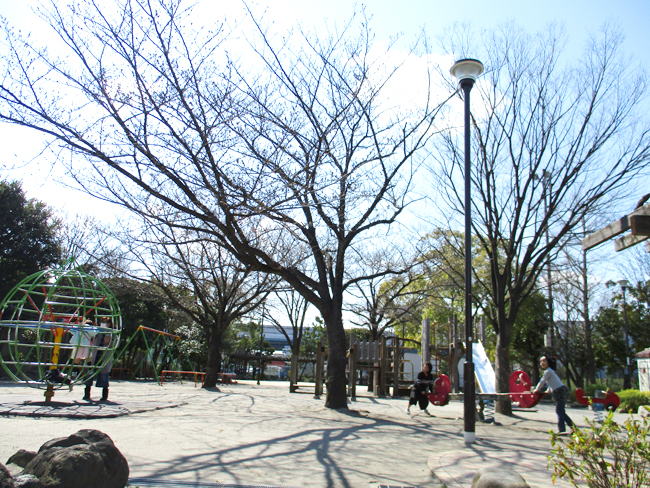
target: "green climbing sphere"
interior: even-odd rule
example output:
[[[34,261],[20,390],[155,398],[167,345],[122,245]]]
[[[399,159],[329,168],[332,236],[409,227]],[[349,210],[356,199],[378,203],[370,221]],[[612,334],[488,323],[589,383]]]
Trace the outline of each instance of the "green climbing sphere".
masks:
[[[74,261],[70,260],[60,268],[47,269],[29,276],[13,288],[0,304],[0,362],[5,372],[15,381],[23,382],[32,387],[45,389],[49,386],[57,389],[88,381],[98,374],[112,358],[119,344],[122,325],[121,312],[115,296],[100,280],[77,268],[73,268]]]

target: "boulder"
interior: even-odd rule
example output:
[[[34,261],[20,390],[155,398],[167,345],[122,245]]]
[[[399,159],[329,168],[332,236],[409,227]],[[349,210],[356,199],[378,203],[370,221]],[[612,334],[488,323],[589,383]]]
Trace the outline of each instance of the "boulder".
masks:
[[[23,449],[21,449],[18,451],[8,459],[6,464],[14,464],[23,468],[36,456],[36,453],[32,451],[28,451]]]
[[[15,488],[42,488],[43,486],[39,479],[32,475],[18,475],[14,479]]]
[[[42,484],[42,488],[124,488],[128,481],[129,470],[127,461],[113,443],[109,436],[97,430],[82,430],[68,437],[54,439],[43,444],[36,455],[26,466],[23,473],[36,476]]]
[[[8,469],[4,465],[0,463],[0,488],[16,488],[12,477]]]
[[[472,488],[530,488],[522,476],[509,468],[502,467],[498,468],[483,468],[476,473],[473,479]]]

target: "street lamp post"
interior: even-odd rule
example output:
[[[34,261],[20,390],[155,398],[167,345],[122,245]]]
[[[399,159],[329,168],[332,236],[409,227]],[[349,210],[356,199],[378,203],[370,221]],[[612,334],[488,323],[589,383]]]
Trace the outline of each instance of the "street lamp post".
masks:
[[[458,79],[460,87],[463,91],[464,99],[464,110],[465,166],[464,170],[465,182],[465,312],[465,327],[466,347],[464,369],[464,439],[466,443],[473,443],[475,439],[475,382],[472,346],[473,338],[473,332],[471,312],[472,294],[472,278],[471,273],[472,269],[471,238],[471,189],[470,102],[470,92],[477,78],[483,71],[483,66],[480,61],[473,59],[463,59],[456,62],[450,70],[452,75]]]
[[[263,302],[262,316],[261,320],[260,329],[260,350],[259,348],[260,357],[259,372],[257,381],[257,385],[259,385],[262,378],[263,370],[263,352],[264,330],[264,324],[265,306],[265,302]]]
[[[623,389],[631,389],[631,379],[629,346],[628,331],[628,320],[627,316],[626,295],[626,291],[628,284],[628,280],[621,280],[617,282],[621,286],[623,294],[624,327],[625,354],[626,360],[626,367],[624,373],[624,382]]]
[[[556,354],[553,348],[554,320],[554,309],[552,289],[551,256],[550,258],[550,252],[547,257],[547,290],[550,321],[549,329],[545,338],[545,346],[550,350],[552,355]],[[547,204],[547,197],[550,202],[550,194],[549,190],[551,178],[551,173],[544,169],[542,177],[544,188],[544,206],[545,218],[547,219],[545,229],[545,242],[548,249],[549,243],[549,235],[548,214],[550,203]]]

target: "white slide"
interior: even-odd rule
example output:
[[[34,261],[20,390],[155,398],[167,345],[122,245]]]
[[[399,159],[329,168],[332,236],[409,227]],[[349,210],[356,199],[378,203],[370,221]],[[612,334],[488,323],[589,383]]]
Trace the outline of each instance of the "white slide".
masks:
[[[483,347],[482,343],[480,341],[472,344],[473,362],[474,362],[476,379],[481,393],[496,393],[495,382],[495,373]]]

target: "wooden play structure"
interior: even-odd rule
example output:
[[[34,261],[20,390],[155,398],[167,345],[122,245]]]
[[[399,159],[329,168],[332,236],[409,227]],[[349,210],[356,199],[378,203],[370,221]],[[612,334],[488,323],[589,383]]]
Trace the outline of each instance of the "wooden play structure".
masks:
[[[650,203],[643,205],[638,205],[634,211],[627,215],[611,223],[582,240],[582,249],[585,251],[611,239],[616,238],[615,242],[615,251],[618,252],[640,243],[646,240],[646,250],[650,253],[650,210]],[[640,204],[650,196],[650,193],[641,200]],[[618,237],[629,231],[629,234]]]
[[[382,337],[377,341],[359,341],[351,334],[348,352],[348,396],[352,399],[356,399],[356,389],[365,373],[368,379],[368,389],[378,397],[390,395],[396,397],[408,395],[418,369],[409,376],[405,370],[403,339],[396,336]],[[446,324],[440,325],[434,323],[432,329],[433,334],[429,334],[428,323],[423,324],[423,341],[433,343],[422,347],[424,355],[430,358],[434,366],[434,373],[439,376],[441,367],[445,362],[450,376],[444,375],[451,391],[459,391],[459,378],[458,363],[465,351],[463,339],[460,335],[457,318],[455,317]],[[485,338],[485,322],[482,320],[476,324],[476,337]],[[481,357],[480,362],[487,362],[487,357]],[[484,382],[476,382],[480,387]]]
[[[368,375],[368,385],[373,391],[376,396],[386,396],[390,385],[394,388],[393,396],[397,396],[395,389],[394,378],[399,378],[399,361],[394,361],[395,357],[399,358],[398,345],[388,345],[387,337],[381,337],[379,341],[359,341],[351,334],[348,352],[348,395],[353,401],[356,397],[356,389],[360,375],[364,370]],[[397,343],[393,339],[391,342]]]
[[[312,387],[314,390],[314,398],[318,399],[323,393],[323,387],[324,383],[323,378],[325,370],[325,359],[328,352],[324,345],[323,339],[321,339],[318,344],[315,357],[299,357],[293,353],[291,356],[291,366],[289,375],[290,389],[290,393],[303,393],[311,391]],[[299,383],[299,367],[300,363],[311,363],[315,365],[314,378],[314,383]]]

